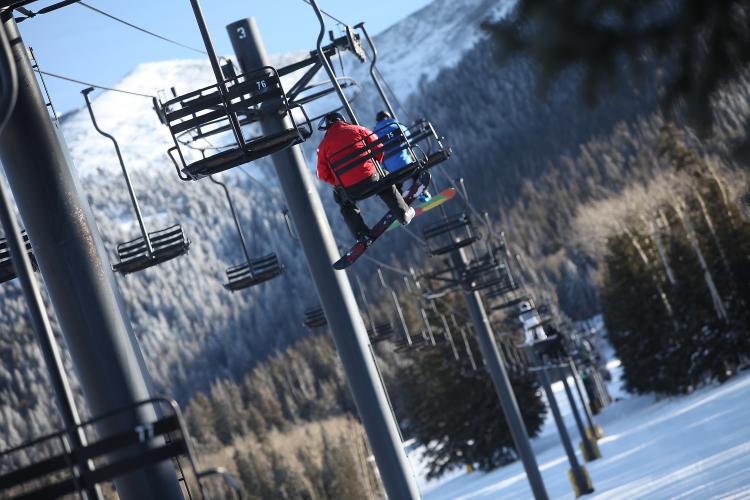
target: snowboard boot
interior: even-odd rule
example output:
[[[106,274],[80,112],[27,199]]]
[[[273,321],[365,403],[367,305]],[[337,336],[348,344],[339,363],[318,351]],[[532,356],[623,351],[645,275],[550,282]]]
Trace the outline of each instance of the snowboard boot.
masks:
[[[407,211],[404,213],[403,217],[399,217],[398,220],[401,225],[405,226],[409,224],[412,220],[415,217],[416,213],[415,209],[413,207],[409,207]]]

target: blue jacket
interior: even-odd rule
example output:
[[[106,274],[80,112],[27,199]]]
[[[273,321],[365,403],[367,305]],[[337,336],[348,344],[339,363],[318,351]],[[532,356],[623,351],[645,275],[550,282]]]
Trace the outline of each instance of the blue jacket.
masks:
[[[397,148],[392,148],[388,149],[388,141],[384,145],[386,149],[385,154],[386,158],[382,163],[383,168],[389,172],[395,172],[414,162],[412,155],[408,149],[404,149],[399,153],[389,157],[386,157]],[[374,131],[379,137],[400,128],[404,134],[408,139],[408,130],[404,125],[397,122],[392,118],[378,121],[374,127]]]

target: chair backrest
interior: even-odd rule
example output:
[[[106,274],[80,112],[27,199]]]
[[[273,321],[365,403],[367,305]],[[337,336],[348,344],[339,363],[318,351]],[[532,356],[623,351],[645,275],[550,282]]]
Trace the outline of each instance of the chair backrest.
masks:
[[[188,247],[189,243],[180,225],[176,224],[164,229],[147,233],[155,256],[161,253],[168,253],[177,248],[183,248]],[[141,236],[130,241],[118,244],[116,248],[117,254],[121,262],[136,259],[147,255],[148,251],[145,238]]]
[[[283,273],[285,269],[283,265],[279,262],[278,258],[274,253],[257,258],[253,258],[250,263],[241,264],[227,269],[226,273],[228,281],[227,287],[231,289],[236,285],[242,288],[267,281]]]
[[[377,157],[387,150],[389,155],[399,154],[402,150],[407,150],[411,152],[411,145],[405,134],[400,128],[396,127],[379,137],[374,131],[365,138],[360,139],[332,153],[329,158],[330,166],[335,175],[338,177],[350,170],[354,168],[362,165],[368,161],[378,162]],[[368,139],[373,139],[372,142],[367,142]]]
[[[175,402],[162,398],[153,398],[87,421],[71,429],[60,431],[6,451],[0,454],[0,497],[51,498],[82,492],[137,470],[184,456],[188,467],[180,469],[189,471],[195,479],[199,477],[195,469],[195,460],[181,413]],[[125,427],[117,431],[103,434],[101,430],[105,421],[116,422],[128,415],[142,414],[147,407],[157,412],[164,411],[163,415],[129,428]],[[75,448],[69,436],[82,431],[86,436],[95,435],[86,446]],[[25,465],[18,466],[19,461]]]
[[[230,78],[222,82],[227,91],[223,96],[220,84],[211,85],[177,97],[162,104],[165,120],[172,134],[177,137],[192,132],[205,137],[212,132],[219,133],[230,129],[229,123],[231,112],[236,115],[247,112],[250,108],[260,108],[266,114],[277,113],[283,106],[288,112],[288,106],[279,77],[274,68],[266,67]]]
[[[319,307],[304,310],[305,318],[304,325],[310,328],[315,328],[324,326],[328,323],[324,313],[324,311]]]

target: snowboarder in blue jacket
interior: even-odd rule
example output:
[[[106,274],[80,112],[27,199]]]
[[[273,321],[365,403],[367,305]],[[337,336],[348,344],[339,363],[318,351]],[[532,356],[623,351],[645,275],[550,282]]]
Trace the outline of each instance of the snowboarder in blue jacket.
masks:
[[[407,148],[401,150],[400,152],[396,153],[397,147],[388,148],[390,140],[383,144],[385,151],[385,157],[381,164],[384,170],[390,173],[396,172],[417,161],[412,152]],[[389,111],[381,110],[376,114],[376,123],[374,130],[379,137],[399,129],[403,132],[405,138],[409,139],[409,131],[407,127],[395,120]],[[422,202],[428,201],[431,197],[429,191],[425,190],[418,199]],[[397,187],[399,191],[403,191],[402,185],[398,183]],[[393,142],[398,142],[395,138]]]
[[[408,148],[394,154],[396,147],[388,149],[388,141],[383,145],[386,149],[385,154],[385,158],[382,163],[382,167],[390,173],[400,170],[406,166],[412,164],[415,160]],[[379,111],[376,116],[376,123],[374,130],[379,137],[399,129],[403,132],[404,135],[407,139],[409,134],[408,128],[396,121],[388,111]],[[395,138],[393,142],[398,142]]]

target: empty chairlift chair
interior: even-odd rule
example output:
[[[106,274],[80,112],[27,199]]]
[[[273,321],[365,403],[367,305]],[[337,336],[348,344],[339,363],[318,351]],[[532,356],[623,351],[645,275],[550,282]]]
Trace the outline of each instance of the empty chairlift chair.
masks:
[[[168,151],[182,180],[197,180],[275,153],[305,141],[312,133],[310,121],[302,106],[289,104],[276,69],[270,67],[263,68],[228,78],[215,84],[174,98],[162,103],[154,103],[160,111],[160,117],[169,129],[175,144]],[[288,117],[288,128],[276,133],[267,135],[252,135],[259,128],[247,126],[267,116]],[[210,148],[215,152],[198,159],[191,159],[189,151],[192,142],[215,137],[223,144]],[[299,109],[304,119],[304,123],[298,124],[293,113],[293,109]]]
[[[466,213],[460,213],[445,217],[436,222],[425,227],[423,231],[423,236],[427,243],[429,253],[434,256],[443,255],[450,252],[470,245],[479,240],[481,236],[475,229],[470,214]]]
[[[314,329],[322,327],[327,325],[327,320],[324,313],[323,309],[320,307],[313,307],[305,310],[304,314],[305,318],[303,323],[307,328]]]
[[[125,179],[132,205],[142,234],[139,237],[127,242],[118,244],[116,248],[118,262],[113,266],[113,270],[123,274],[127,274],[148,268],[178,257],[187,253],[190,246],[190,241],[185,235],[180,225],[176,224],[160,230],[148,232],[128,173],[123,160],[118,143],[114,137],[100,129],[95,118],[89,95],[94,90],[92,86],[82,92],[94,127],[100,134],[112,141]]]
[[[10,252],[6,239],[2,238],[0,241],[0,283],[4,283],[17,277],[16,269],[11,259]],[[25,231],[22,232],[23,241],[25,246],[34,270],[38,269],[35,257],[34,257],[28,237]]]
[[[199,498],[207,498],[204,479],[211,476],[220,476],[227,486],[239,493],[241,487],[223,468],[217,468],[201,471],[197,470],[195,456],[181,411],[175,402],[162,398],[153,398],[87,421],[71,429],[62,430],[0,453],[0,498],[35,498],[42,499],[76,495],[83,499],[85,492],[138,470],[165,462],[173,465],[188,498],[197,493]],[[153,407],[158,407],[158,417],[133,427],[124,427],[116,432],[103,432],[93,427],[111,423],[107,427],[134,414],[148,414]],[[70,437],[74,432],[87,436],[87,445],[77,449]],[[190,491],[192,485],[197,485],[198,491]]]
[[[389,321],[380,323],[376,323],[373,327],[367,329],[367,333],[371,343],[378,343],[392,338],[395,334],[394,325]]]
[[[236,229],[239,237],[246,262],[226,269],[227,283],[223,284],[227,290],[234,291],[242,290],[268,281],[282,274],[285,268],[279,261],[277,256],[273,253],[259,257],[251,257],[247,245],[234,204],[226,184],[209,177],[212,182],[222,187],[224,191],[231,210]]]

